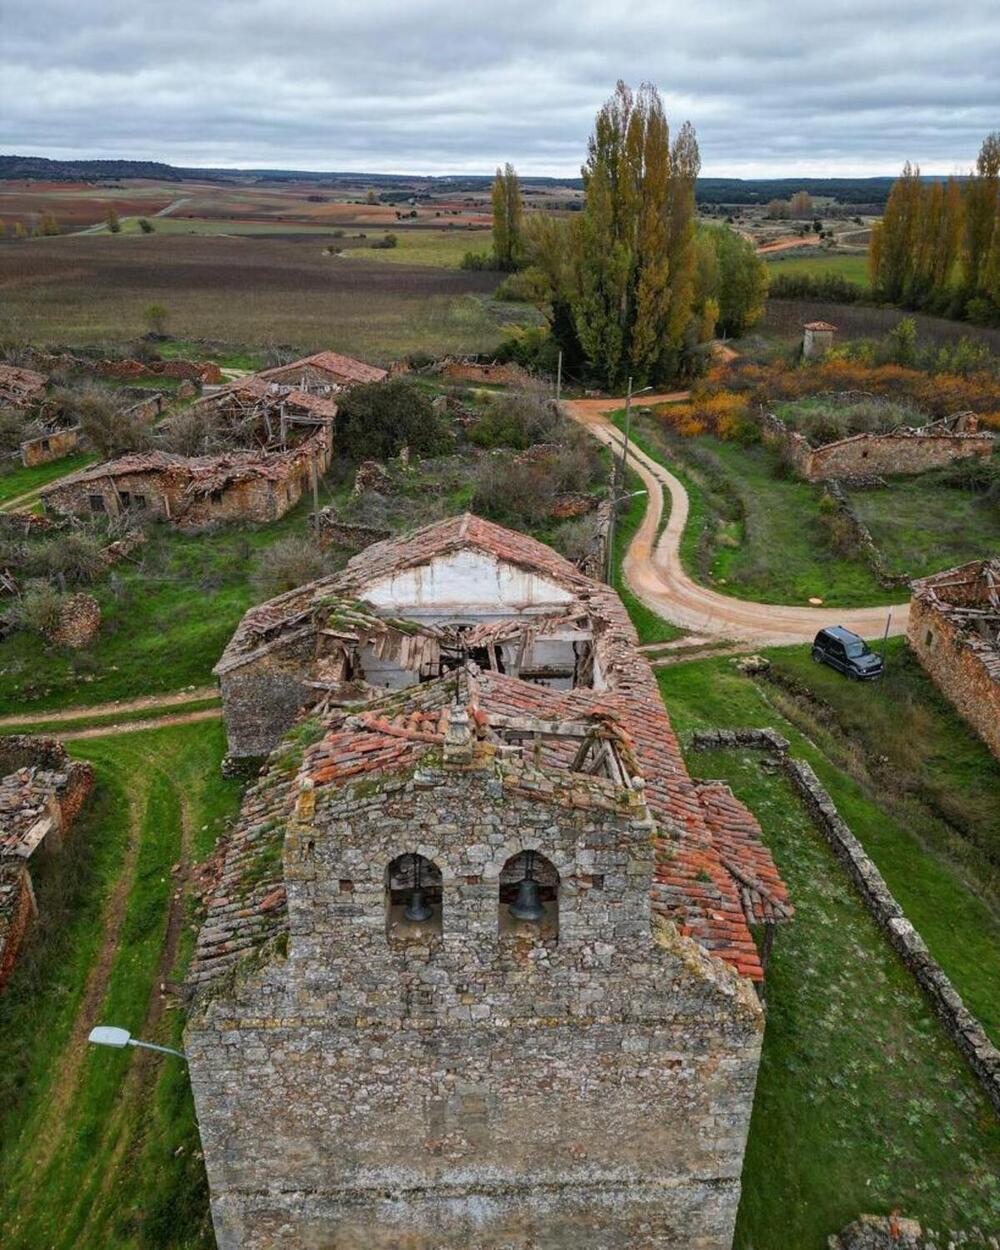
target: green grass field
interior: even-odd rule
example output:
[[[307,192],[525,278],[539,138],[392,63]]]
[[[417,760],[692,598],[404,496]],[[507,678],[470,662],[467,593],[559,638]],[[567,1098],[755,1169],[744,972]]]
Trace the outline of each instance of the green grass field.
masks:
[[[0,1214],[5,1250],[61,1250],[98,1245],[106,1250],[210,1250],[214,1245],[207,1209],[207,1192],[185,1065],[168,1057],[87,1047],[85,1036],[92,1023],[114,1023],[161,1044],[179,1046],[184,1016],[178,996],[159,997],[159,982],[180,983],[193,946],[191,897],[173,898],[178,886],[171,866],[203,858],[238,807],[239,785],[223,779],[218,768],[225,747],[221,723],[178,727],[72,744],[73,754],[93,761],[98,785],[62,853],[47,857],[35,876],[40,921],[0,1001]]]
[[[735,597],[770,603],[806,603],[815,596],[830,606],[863,606],[898,601],[899,592],[885,591],[862,561],[847,559],[833,550],[821,521],[821,488],[789,477],[774,476],[774,454],[762,445],[746,446],[705,436],[693,440],[670,437],[654,417],[641,417],[634,422],[633,435],[637,444],[681,479],[688,492],[691,511],[680,549],[685,566],[692,577]]]
[[[390,249],[374,249],[348,237],[343,240],[334,240],[332,246],[344,245],[346,249],[341,259],[375,261],[383,263],[410,264],[456,269],[467,252],[483,253],[491,251],[491,233],[486,230],[457,229],[436,231],[409,229],[403,223],[399,228],[390,227],[385,233],[393,233],[397,239],[397,247]],[[370,227],[365,230],[368,244],[383,237],[383,231]],[[498,273],[495,277],[498,283],[502,275]]]
[[[15,467],[0,473],[0,506],[23,495],[36,490],[54,480],[79,469],[96,460],[97,456],[93,454],[81,453],[48,463],[26,468],[17,463]]]
[[[867,289],[869,284],[867,255],[855,254],[818,253],[814,256],[787,256],[777,253],[772,260],[765,257],[768,271],[772,278],[781,275],[818,277],[834,274]]]
[[[912,577],[920,577],[1000,551],[1000,504],[986,497],[943,484],[935,474],[916,477],[890,479],[882,489],[850,491],[851,503],[870,531],[891,572]]]
[[[20,631],[0,643],[0,661],[5,677],[0,698],[0,714],[38,711],[42,722],[45,710],[101,703],[214,683],[210,673],[244,611],[261,597],[251,583],[260,553],[280,539],[294,533],[305,533],[309,504],[303,501],[279,522],[265,526],[228,526],[200,535],[184,534],[165,525],[152,526],[138,564],[119,564],[111,577],[91,587],[102,608],[102,630],[93,648],[80,652],[49,648],[35,635]],[[330,570],[347,557],[331,555]]]
[[[147,217],[154,228],[153,233],[162,235],[241,236],[297,234],[329,236],[333,227],[297,222],[271,221],[248,221],[235,218],[230,220],[213,218],[202,218],[179,216]],[[139,224],[139,216],[120,219],[121,234],[145,236]],[[98,234],[111,234],[105,227],[91,233]]]
[[[689,754],[693,774],[725,779],[758,816],[798,913],[777,935],[767,975],[768,1022],[745,1167],[736,1245],[739,1250],[821,1250],[827,1237],[864,1211],[887,1212],[896,1206],[933,1228],[981,1232],[967,1244],[985,1245],[985,1234],[1000,1227],[1000,1124],[915,983],[879,932],[850,883],[785,781],[748,752]],[[729,660],[704,660],[662,670],[660,685],[677,731],[714,726],[773,726],[792,740],[794,754],[808,759],[955,985],[995,1035],[1000,1022],[1000,981],[982,971],[1000,966],[1000,928],[995,917],[966,886],[951,860],[920,841],[889,793],[851,778],[826,753],[830,743],[813,727],[808,739],[779,712],[765,688],[740,675]],[[802,649],[769,653],[784,663],[809,663]]]

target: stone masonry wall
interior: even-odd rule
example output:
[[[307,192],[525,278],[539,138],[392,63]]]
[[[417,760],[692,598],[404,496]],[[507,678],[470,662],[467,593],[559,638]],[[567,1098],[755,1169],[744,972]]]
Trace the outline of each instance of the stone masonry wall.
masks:
[[[960,714],[983,739],[994,756],[1000,759],[1000,682],[987,666],[982,655],[970,646],[967,634],[920,596],[916,595],[911,599],[908,629],[908,640],[922,666]]]
[[[895,899],[873,861],[838,813],[837,808],[807,761],[793,759],[788,752],[789,742],[773,730],[698,731],[692,738],[693,749],[731,749],[737,747],[763,749],[773,753],[812,816],[815,825],[830,844],[881,929],[932,1004],[945,1029],[963,1055],[996,1109],[1000,1114],[1000,1051],[992,1044],[918,934]]]
[[[80,431],[78,425],[67,429],[56,430],[40,437],[27,440],[20,445],[20,453],[22,466],[29,467],[61,459],[76,449],[79,443]]]
[[[800,433],[791,429],[775,414],[763,413],[761,420],[762,435],[766,442],[779,446],[797,474],[808,481],[846,480],[883,475],[917,474],[973,456],[991,456],[996,440],[989,432],[952,432],[936,429],[926,433],[919,431],[894,431],[881,434],[860,433],[814,449]]]
[[[185,1037],[220,1250],[270,1250],[274,1247],[440,1250],[484,1248],[567,1250],[730,1250],[763,1024],[762,1011],[750,984],[663,922],[650,930],[651,824],[639,795],[583,776],[562,792],[553,775],[489,757],[468,768],[445,767],[429,754],[413,772],[316,791],[285,835],[283,853],[289,924],[287,958],[265,953],[263,965],[196,1006]],[[506,930],[498,889],[503,865],[527,846],[545,855],[560,875],[558,941]],[[400,941],[387,935],[385,871],[396,855],[417,851],[442,872],[442,930]]]
[[[244,664],[222,673],[219,677],[227,735],[229,755],[234,758],[266,756],[284,733],[290,728],[301,709],[314,694],[304,679],[311,671],[315,649],[315,636],[310,628],[298,641],[290,640]]]

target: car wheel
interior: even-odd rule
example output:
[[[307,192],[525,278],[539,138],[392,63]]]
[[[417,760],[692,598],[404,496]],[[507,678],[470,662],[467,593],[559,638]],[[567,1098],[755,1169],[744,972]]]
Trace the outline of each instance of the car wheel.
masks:
[[[811,657],[814,663],[821,663],[823,658],[821,653],[816,649],[814,648],[811,653]]]

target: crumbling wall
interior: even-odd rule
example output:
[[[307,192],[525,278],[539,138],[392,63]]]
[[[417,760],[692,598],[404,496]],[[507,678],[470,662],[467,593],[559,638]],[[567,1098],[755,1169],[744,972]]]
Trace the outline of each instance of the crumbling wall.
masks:
[[[978,432],[974,423],[956,423],[956,430],[928,429],[904,429],[882,433],[861,433],[814,448],[803,435],[791,429],[774,414],[764,413],[761,418],[761,430],[764,441],[777,446],[799,476],[808,481],[850,480],[875,476],[917,474],[974,456],[990,456],[996,443],[990,432]]]
[[[651,828],[638,794],[620,802],[583,776],[564,800],[538,801],[551,776],[504,767],[442,767],[429,758],[414,772],[321,791],[285,835],[283,853],[289,928],[287,955],[233,981],[194,1012],[185,1040],[220,1250],[270,1250],[281,1245],[356,1247],[360,1250],[465,1250],[474,1245],[516,1250],[730,1250],[763,1024],[762,1012],[750,984],[664,922],[650,930]],[[540,849],[560,873],[558,942],[500,934],[499,881],[502,867],[524,845]],[[412,849],[433,860],[443,878],[442,932],[393,946],[386,936],[385,873],[392,859]]]
[[[909,643],[924,669],[961,715],[982,738],[994,756],[1000,759],[1000,647],[992,646],[955,622],[918,592],[911,598],[907,634]],[[949,595],[960,595],[962,591],[949,591]]]
[[[80,436],[79,425],[70,428],[57,430],[21,443],[20,448],[21,462],[26,468],[60,459],[68,455],[78,447]]]
[[[530,374],[520,366],[514,363],[482,363],[451,360],[444,363],[439,370],[442,376],[452,381],[521,386],[533,381]]]
[[[287,638],[258,654],[251,660],[221,672],[219,678],[226,729],[229,756],[237,758],[266,756],[295,720],[301,709],[315,698],[315,692],[307,683],[312,668],[316,646],[314,630],[309,628],[296,637]]]
[[[973,456],[990,457],[995,444],[990,433],[972,434],[914,430],[875,434],[860,434],[814,449],[806,476],[813,481],[871,475],[919,474]]]
[[[12,972],[31,921],[37,911],[29,872],[23,864],[0,862],[0,988],[1,990]]]

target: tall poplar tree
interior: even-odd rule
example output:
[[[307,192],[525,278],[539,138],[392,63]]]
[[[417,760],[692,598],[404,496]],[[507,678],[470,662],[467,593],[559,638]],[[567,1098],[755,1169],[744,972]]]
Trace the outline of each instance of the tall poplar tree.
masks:
[[[517,268],[523,253],[523,206],[519,180],[513,165],[508,162],[502,171],[498,166],[492,189],[493,239],[494,258],[499,269],[510,272]]]
[[[694,183],[700,163],[693,128],[683,126],[672,148],[660,95],[654,86],[644,83],[636,94],[622,81],[597,115],[583,172],[585,205],[574,226],[572,274],[570,300],[577,337],[592,367],[613,387],[631,373],[636,385],[663,380],[677,371],[681,348],[693,318],[696,260],[694,233]]]

